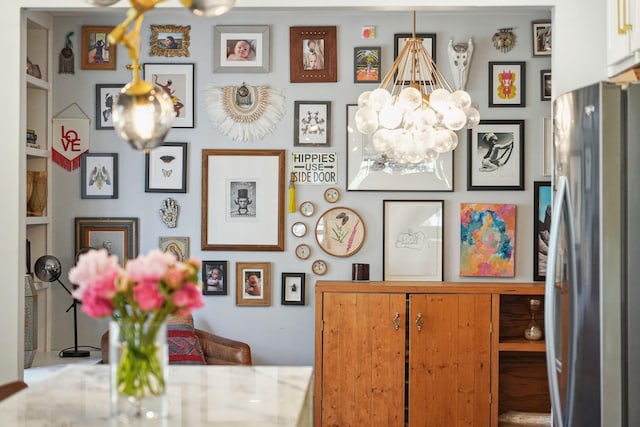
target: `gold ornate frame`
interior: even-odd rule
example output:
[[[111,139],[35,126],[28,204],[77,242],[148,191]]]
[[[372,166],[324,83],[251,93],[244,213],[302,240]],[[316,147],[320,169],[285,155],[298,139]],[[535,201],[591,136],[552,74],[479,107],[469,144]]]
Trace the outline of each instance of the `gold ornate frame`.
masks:
[[[189,57],[190,35],[190,25],[183,26],[169,25],[151,25],[150,50],[150,56],[156,56],[173,57],[180,56]],[[177,44],[175,47],[168,46],[166,42],[168,36],[172,37]]]

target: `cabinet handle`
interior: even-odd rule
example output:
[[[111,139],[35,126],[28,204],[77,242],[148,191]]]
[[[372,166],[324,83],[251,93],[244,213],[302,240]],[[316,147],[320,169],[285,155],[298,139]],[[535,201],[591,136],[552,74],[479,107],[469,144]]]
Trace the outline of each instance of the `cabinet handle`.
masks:
[[[392,321],[395,331],[398,331],[400,327],[400,313],[396,311],[395,314],[395,315]]]
[[[422,329],[424,322],[424,320],[421,312],[420,311],[417,315],[416,322],[418,332],[420,332]]]
[[[632,30],[633,26],[628,22],[628,0],[618,0],[617,5],[618,7],[617,14],[618,34],[625,34]]]

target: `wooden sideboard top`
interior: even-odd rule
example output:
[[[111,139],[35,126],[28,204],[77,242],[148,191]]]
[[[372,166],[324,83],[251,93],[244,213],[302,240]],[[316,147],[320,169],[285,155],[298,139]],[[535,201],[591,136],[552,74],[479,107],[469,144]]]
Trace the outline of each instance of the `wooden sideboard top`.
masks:
[[[544,282],[421,282],[399,281],[373,281],[363,282],[318,280],[316,284],[316,293],[329,292],[358,292],[369,293],[373,292],[390,293],[475,293],[498,294],[523,294],[540,295],[544,294]]]

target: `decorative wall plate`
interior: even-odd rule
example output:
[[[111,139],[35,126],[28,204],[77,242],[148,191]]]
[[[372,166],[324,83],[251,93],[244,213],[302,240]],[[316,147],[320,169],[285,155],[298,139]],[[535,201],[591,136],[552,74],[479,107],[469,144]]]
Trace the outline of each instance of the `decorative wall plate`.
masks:
[[[306,217],[308,217],[312,216],[315,212],[315,206],[312,202],[308,201],[305,201],[300,205],[299,210],[302,215]]]
[[[348,257],[358,252],[363,245],[366,233],[365,225],[358,213],[349,208],[343,207],[337,207],[328,210],[321,215],[316,224],[315,233],[316,239],[319,245],[327,254],[339,257]]]
[[[334,203],[338,201],[340,197],[340,193],[338,189],[334,187],[330,187],[325,190],[324,195],[325,200],[330,203]]]
[[[297,257],[304,260],[304,259],[308,259],[311,253],[311,249],[309,245],[305,244],[301,244],[296,247],[295,252]]]
[[[296,222],[292,225],[291,230],[293,235],[297,237],[302,237],[306,235],[307,231],[307,226],[305,223],[301,222]]]
[[[317,275],[323,275],[327,272],[328,267],[325,261],[323,260],[317,260],[313,262],[312,267],[312,271]]]

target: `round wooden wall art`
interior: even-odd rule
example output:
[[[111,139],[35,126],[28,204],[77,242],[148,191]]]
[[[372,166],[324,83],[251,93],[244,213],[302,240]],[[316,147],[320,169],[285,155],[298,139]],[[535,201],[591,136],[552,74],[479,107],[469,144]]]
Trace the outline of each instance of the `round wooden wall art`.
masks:
[[[338,257],[347,257],[352,255],[359,251],[363,244],[365,239],[366,233],[365,225],[358,213],[349,208],[343,207],[337,207],[325,211],[320,217],[317,222],[315,230],[316,239],[321,249],[330,255]]]

